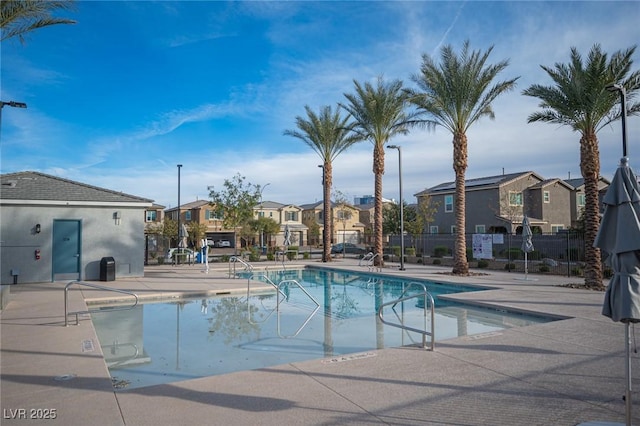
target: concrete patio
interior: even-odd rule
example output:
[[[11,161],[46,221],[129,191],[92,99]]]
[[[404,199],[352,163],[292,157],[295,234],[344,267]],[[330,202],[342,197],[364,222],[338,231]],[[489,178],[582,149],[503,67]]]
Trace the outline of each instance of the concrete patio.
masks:
[[[568,319],[480,335],[437,341],[434,353],[417,347],[390,348],[372,351],[366,356],[345,357],[335,362],[315,360],[130,390],[115,392],[92,323],[83,318],[78,326],[64,327],[63,288],[67,282],[12,285],[9,304],[1,315],[1,386],[2,424],[119,425],[172,425],[176,424],[265,425],[301,424],[310,425],[574,425],[586,422],[624,422],[625,360],[624,326],[601,315],[603,293],[559,286],[582,281],[576,278],[529,274],[529,281],[514,273],[496,272],[462,278],[444,274],[451,269],[409,264],[406,271],[399,271],[397,264],[388,264],[381,274],[496,287],[496,289],[451,296],[466,301],[564,317]],[[213,264],[209,274],[201,273],[201,265],[159,266],[147,267],[143,278],[117,280],[101,284],[138,293],[143,298],[185,293],[211,294],[246,290],[246,281],[227,278],[227,264]],[[76,286],[70,293],[71,310],[86,309],[86,300],[113,297],[112,293]],[[299,261],[286,263],[367,272],[356,260],[340,259],[329,264]],[[640,371],[637,353],[632,356],[632,372]],[[634,403],[633,420],[640,423],[640,411]]]

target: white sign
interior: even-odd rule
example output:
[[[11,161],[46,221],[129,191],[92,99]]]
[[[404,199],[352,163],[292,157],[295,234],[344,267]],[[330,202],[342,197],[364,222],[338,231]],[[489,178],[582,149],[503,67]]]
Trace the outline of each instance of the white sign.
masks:
[[[476,259],[492,259],[493,257],[492,251],[493,239],[492,234],[473,234],[472,246],[473,250],[473,257]]]
[[[493,238],[493,243],[496,244],[504,244],[504,235],[502,234],[492,234]]]

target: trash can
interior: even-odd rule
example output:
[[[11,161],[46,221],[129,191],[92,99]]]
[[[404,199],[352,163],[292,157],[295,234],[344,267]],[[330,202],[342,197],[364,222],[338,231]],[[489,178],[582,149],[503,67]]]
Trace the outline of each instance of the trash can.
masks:
[[[103,257],[100,262],[100,281],[115,281],[115,261],[113,257]]]
[[[196,263],[203,263],[202,258],[202,252],[200,251],[196,253]]]

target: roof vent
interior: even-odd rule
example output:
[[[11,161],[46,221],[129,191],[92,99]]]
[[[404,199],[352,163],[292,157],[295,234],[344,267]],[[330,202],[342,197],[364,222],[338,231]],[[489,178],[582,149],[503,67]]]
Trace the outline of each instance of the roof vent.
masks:
[[[17,182],[18,181],[12,180],[7,180],[9,181],[2,182],[2,187],[5,188],[12,188],[16,186]]]

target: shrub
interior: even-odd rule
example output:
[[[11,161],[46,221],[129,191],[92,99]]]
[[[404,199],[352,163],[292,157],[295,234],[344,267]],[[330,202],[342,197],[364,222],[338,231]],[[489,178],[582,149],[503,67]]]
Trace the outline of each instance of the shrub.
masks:
[[[274,261],[275,257],[274,253],[271,251],[267,253],[267,260],[270,261]]]
[[[474,260],[473,256],[473,252],[472,248],[466,248],[466,257],[467,261],[470,261]]]
[[[394,256],[399,257],[400,255],[401,247],[399,246],[392,246],[391,249]]]
[[[298,246],[289,246],[288,249],[287,256],[288,260],[293,260],[296,254],[294,253],[298,251]]]
[[[165,261],[164,257],[160,256],[162,257],[158,257],[157,259],[157,263],[161,265],[164,264],[164,259]]]
[[[304,252],[303,255],[303,259],[306,260],[310,259],[310,253],[308,252]]]
[[[432,263],[434,264],[432,265],[440,265],[442,263],[441,259],[437,258],[435,258]]]
[[[516,269],[515,263],[506,263],[504,269],[509,271],[514,270]]]
[[[571,269],[571,275],[574,276],[581,276],[583,275],[583,271],[582,269],[578,267],[575,267]]]
[[[229,262],[230,256],[225,254],[221,256],[221,261],[227,263],[225,262]]]
[[[539,260],[543,257],[541,252],[536,250],[533,251],[527,254],[528,261],[529,260]]]
[[[445,246],[438,246],[434,247],[434,257],[439,258],[441,258],[448,253],[448,248]]]
[[[478,268],[487,268],[489,266],[489,262],[488,261],[484,259],[480,259],[478,262]]]
[[[416,254],[416,249],[414,247],[410,247],[405,249],[405,254],[408,256],[415,256]]]
[[[611,268],[606,267],[603,271],[603,277],[609,279],[607,278],[611,278],[613,276],[613,272]]]
[[[422,258],[418,258],[417,261],[418,264],[422,264],[423,263],[423,259]]]
[[[507,257],[511,260],[520,260],[524,258],[524,254],[520,248],[513,248],[512,246],[512,248],[505,250],[505,257]]]
[[[549,272],[550,270],[549,266],[543,264],[541,265],[540,265],[538,270],[542,273]]]
[[[260,260],[260,253],[259,249],[255,248],[252,248],[249,253],[249,261],[252,262],[256,262]]]

